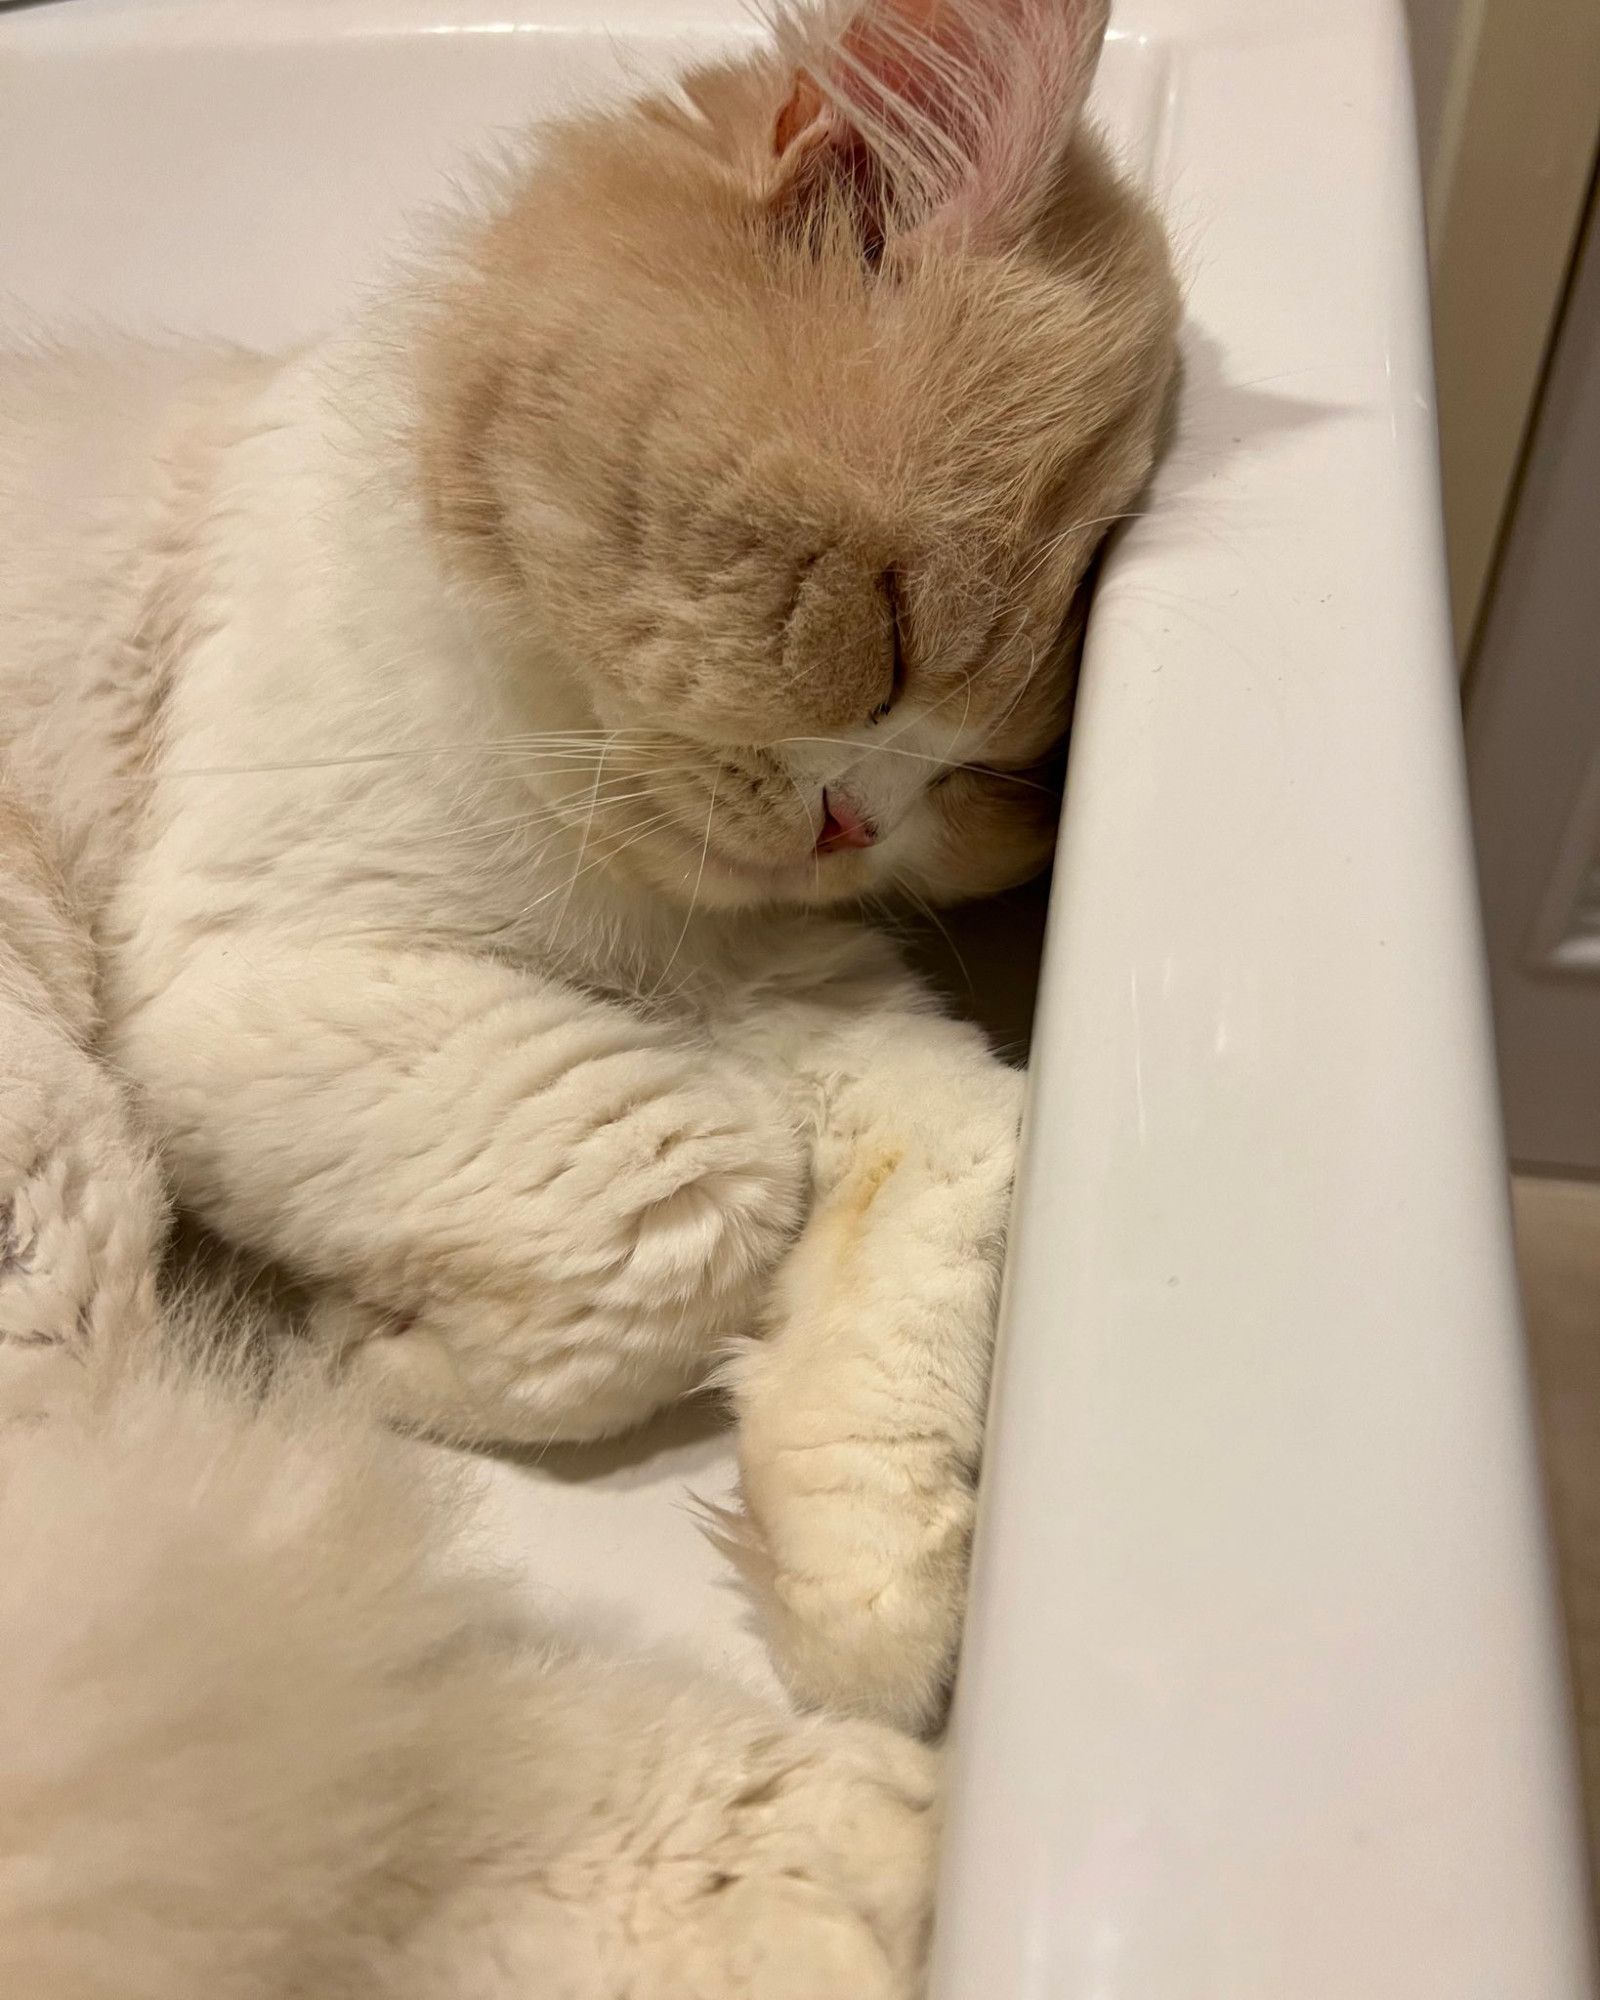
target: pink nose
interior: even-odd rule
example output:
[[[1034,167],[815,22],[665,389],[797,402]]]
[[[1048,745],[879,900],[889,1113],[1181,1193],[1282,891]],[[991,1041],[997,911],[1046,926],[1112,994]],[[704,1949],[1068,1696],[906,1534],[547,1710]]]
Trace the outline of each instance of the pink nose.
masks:
[[[869,818],[842,792],[825,790],[823,794],[823,824],[816,842],[816,853],[823,854],[871,847],[877,839],[877,830]]]

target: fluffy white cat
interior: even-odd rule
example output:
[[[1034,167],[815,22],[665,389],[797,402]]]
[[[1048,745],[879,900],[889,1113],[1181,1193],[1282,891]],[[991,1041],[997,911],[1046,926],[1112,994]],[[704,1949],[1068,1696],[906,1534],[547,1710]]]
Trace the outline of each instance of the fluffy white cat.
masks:
[[[1172,364],[1175,298],[1162,232],[1079,123],[1104,24],[1104,0],[869,0],[858,12],[784,16],[767,51],[687,77],[679,94],[550,127],[475,210],[341,335],[288,358],[109,346],[12,358],[0,374],[0,753],[13,898],[0,1310],[10,1407],[45,1419],[7,1444],[5,1629],[69,1566],[59,1617],[0,1685],[4,1713],[43,1712],[37,1753],[8,1744],[3,1785],[44,1787],[39,1855],[176,1854],[130,1919],[203,1941],[197,1906],[237,1893],[281,1949],[256,1973],[105,1985],[106,1968],[13,1977],[16,1992],[839,1994],[897,1991],[915,1957],[928,1774],[914,1749],[849,1724],[805,1725],[570,1660],[506,1667],[498,1642],[445,1643],[457,1614],[403,1517],[404,1445],[294,1393],[175,1373],[151,1280],[165,1216],[158,1172],[217,1232],[317,1288],[324,1357],[363,1411],[458,1441],[588,1439],[629,1427],[719,1370],[736,1409],[744,1513],[726,1532],[758,1595],[777,1667],[799,1700],[921,1729],[939,1716],[955,1652],[1021,1085],[971,1027],[946,1017],[859,908],[870,896],[969,897],[1030,874],[1049,851],[1078,589],[1101,535],[1143,481]],[[657,1934],[619,1911],[680,1907],[640,1858],[679,1843],[721,1900],[703,1973],[686,1950],[611,1971]],[[768,1833],[872,1962],[779,1947],[762,1898],[810,1897],[775,1863],[757,1890],[712,1855],[762,1852]],[[29,1891],[0,1948],[22,1951],[56,1904]],[[368,1971],[367,1947],[398,1950],[419,1984]],[[873,1815],[866,1863],[830,1813]],[[125,1877],[73,1876],[94,1909]],[[503,1913],[538,1877],[538,1920]]]

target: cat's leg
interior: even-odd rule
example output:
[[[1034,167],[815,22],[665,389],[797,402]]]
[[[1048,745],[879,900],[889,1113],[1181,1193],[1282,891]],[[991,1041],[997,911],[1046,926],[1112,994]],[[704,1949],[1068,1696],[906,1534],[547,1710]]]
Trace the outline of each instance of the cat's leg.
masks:
[[[868,1722],[780,1714],[768,1700],[662,1665],[558,1654],[537,1675],[496,1749],[494,1797],[483,1796],[471,1838],[494,1861],[479,1869],[412,1943],[410,1962],[428,1967],[427,2000],[526,2000],[613,2000],[624,1993],[654,2000],[909,2000],[919,1989],[928,1928],[937,1822],[936,1758],[924,1747]]]
[[[165,1359],[125,1374],[114,1395],[65,1404],[0,1447],[0,1990],[18,1998],[159,1994],[163,2000],[358,1995],[414,2000],[913,2000],[932,1892],[936,1759],[869,1723],[792,1716],[773,1701],[660,1663],[606,1657],[527,1624],[527,1605],[504,1575],[478,1573],[458,1538],[467,1483],[443,1455],[374,1429],[363,1406],[290,1367],[268,1381]]]
[[[744,1348],[729,1373],[738,1409],[743,1519],[728,1522],[728,1545],[757,1592],[778,1669],[798,1698],[923,1729],[941,1714],[958,1644],[997,1299],[1024,1077],[995,1058],[975,1028],[934,1015],[917,988],[895,973],[873,995],[852,987],[849,1005],[794,1004],[766,1032],[767,1060],[790,1062],[816,1114],[814,1208],[779,1277],[768,1339]]]
[[[153,1150],[141,1133],[126,1091],[92,1049],[97,1025],[92,945],[41,824],[0,781],[0,1416],[31,1416],[75,1391],[88,1354],[147,1344],[156,1332],[155,1272],[168,1221],[166,1198]]]
[[[177,977],[120,1012],[115,1047],[150,1095],[180,1194],[225,1235],[339,1291],[349,1308],[335,1316],[355,1372],[398,1420],[462,1439],[535,1441],[604,1435],[631,1426],[696,1383],[721,1341],[751,1324],[759,1296],[799,1217],[803,1150],[785,1108],[738,1067],[640,1014],[484,959],[378,947],[307,950],[258,932],[197,946]]]

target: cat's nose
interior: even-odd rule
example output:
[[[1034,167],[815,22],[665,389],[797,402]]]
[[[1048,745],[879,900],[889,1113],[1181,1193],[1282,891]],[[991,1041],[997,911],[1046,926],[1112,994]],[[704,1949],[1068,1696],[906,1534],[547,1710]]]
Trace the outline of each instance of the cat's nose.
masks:
[[[816,842],[816,853],[822,854],[872,847],[878,838],[876,825],[844,791],[826,788],[822,794],[823,824]]]

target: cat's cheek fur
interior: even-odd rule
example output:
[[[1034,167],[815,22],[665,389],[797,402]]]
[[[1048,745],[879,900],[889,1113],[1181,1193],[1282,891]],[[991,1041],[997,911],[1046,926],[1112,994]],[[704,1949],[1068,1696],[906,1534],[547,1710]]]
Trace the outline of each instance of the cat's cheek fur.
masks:
[[[1060,797],[1028,781],[1021,805],[1005,798],[1007,779],[954,771],[947,782],[917,799],[903,828],[898,828],[870,856],[885,888],[903,890],[949,905],[995,895],[1033,880],[1050,864]]]

